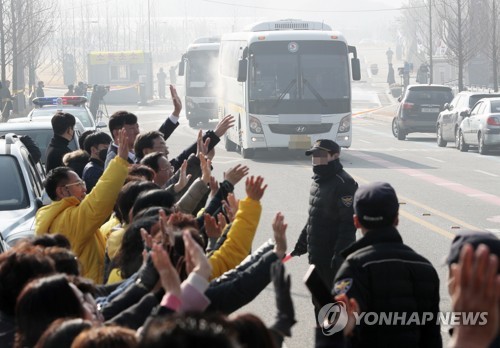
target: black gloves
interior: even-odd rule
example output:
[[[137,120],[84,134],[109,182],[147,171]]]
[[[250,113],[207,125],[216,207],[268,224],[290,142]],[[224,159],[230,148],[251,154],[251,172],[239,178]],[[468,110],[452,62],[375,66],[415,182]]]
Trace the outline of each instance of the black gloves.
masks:
[[[138,279],[135,283],[145,288],[149,291],[152,290],[157,283],[159,279],[159,275],[152,261],[151,255],[148,255],[146,262],[142,265],[138,272]]]
[[[285,268],[280,259],[271,265],[271,276],[275,289],[275,293],[277,309],[277,314],[275,323],[270,328],[280,333],[281,335],[289,337],[291,336],[291,327],[296,323],[294,313],[294,308],[290,293],[290,285],[291,287],[290,275],[285,276]]]

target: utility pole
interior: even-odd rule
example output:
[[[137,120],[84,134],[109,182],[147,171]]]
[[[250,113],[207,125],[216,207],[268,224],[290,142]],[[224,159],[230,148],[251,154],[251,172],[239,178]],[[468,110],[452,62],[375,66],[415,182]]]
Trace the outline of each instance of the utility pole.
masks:
[[[148,45],[149,53],[152,54],[151,45],[151,17],[150,4],[150,0],[148,0]]]
[[[430,74],[429,79],[429,83],[432,84],[433,82],[433,51],[432,30],[432,0],[429,0],[429,72]]]

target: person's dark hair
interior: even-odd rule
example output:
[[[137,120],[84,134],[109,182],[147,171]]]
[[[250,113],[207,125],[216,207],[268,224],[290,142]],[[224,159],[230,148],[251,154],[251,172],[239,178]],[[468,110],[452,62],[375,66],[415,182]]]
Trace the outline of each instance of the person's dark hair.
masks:
[[[51,119],[52,128],[55,134],[60,135],[64,134],[68,128],[72,128],[75,126],[76,120],[74,116],[68,113],[58,112]]]
[[[45,331],[34,348],[70,348],[75,338],[82,332],[91,329],[93,325],[92,322],[78,318],[72,319],[64,318],[55,320]]]
[[[173,213],[173,210],[171,209],[166,208],[157,206],[152,206],[154,207],[149,207],[138,212],[134,217],[134,219],[140,219],[148,217],[156,217],[156,219],[159,215],[160,211],[164,211],[167,216],[168,216]]]
[[[87,137],[92,134],[96,132],[95,130],[89,130],[85,131],[80,135],[78,139],[79,147],[81,149],[85,150],[84,144]]]
[[[145,177],[148,181],[152,181],[154,178],[155,174],[154,170],[147,166],[140,164],[133,164],[133,165],[129,167],[129,175],[134,176],[140,176]]]
[[[120,272],[122,279],[128,278],[138,271],[143,262],[142,252],[144,249],[140,230],[143,228],[154,237],[156,235],[152,233],[152,227],[158,223],[158,215],[155,217],[151,217],[134,220],[125,230],[121,245],[113,261]]]
[[[140,211],[149,207],[158,206],[168,208],[172,208],[175,203],[175,197],[170,193],[162,189],[156,189],[154,190],[150,190],[146,192],[141,193],[137,198],[132,208],[132,216],[134,216]]]
[[[27,284],[19,296],[17,301],[16,310],[16,319],[17,329],[14,347],[17,348],[34,346],[43,333],[54,320],[67,317],[83,318],[85,314],[83,306],[79,299],[72,288],[66,275],[60,274],[59,274],[36,279]]]
[[[70,168],[82,178],[84,168],[90,159],[90,155],[85,151],[80,149],[81,150],[76,150],[68,153],[63,156],[63,162],[66,166]]]
[[[156,318],[148,322],[143,331],[142,337],[139,343],[139,348],[162,348],[166,347],[187,348],[193,347],[216,348],[234,348],[238,346],[235,341],[235,334],[225,324],[225,320],[220,316],[211,315],[203,313],[199,314],[191,314],[187,315],[177,314],[164,318]]]
[[[144,152],[143,154],[144,149],[149,148],[153,148],[154,144],[154,140],[158,138],[159,137],[163,138],[163,135],[158,131],[150,131],[145,133],[139,134],[135,141],[134,146],[134,151],[137,159],[140,160],[144,157]]]
[[[122,223],[129,223],[129,214],[130,210],[133,206],[136,199],[142,192],[151,190],[158,189],[158,185],[157,185],[150,181],[131,181],[123,186],[117,198],[114,210],[116,218]]]
[[[49,247],[59,247],[69,249],[71,249],[71,244],[67,237],[61,234],[57,233],[55,234],[46,234],[35,236],[30,241],[32,245],[36,246],[40,246],[44,248]]]
[[[0,255],[0,311],[9,316],[14,316],[15,310],[16,300],[25,285],[31,280],[37,277],[54,273],[55,269],[54,262],[47,256],[43,252],[41,248],[33,246],[28,243],[23,243],[1,254]]]
[[[229,320],[229,324],[234,330],[236,332],[237,338],[240,344],[248,348],[276,348],[276,346],[269,330],[262,321],[256,316],[252,314],[241,314]]]
[[[116,112],[112,114],[109,120],[108,126],[111,133],[113,136],[113,131],[121,129],[125,125],[132,125],[137,124],[138,120],[137,116],[127,111],[116,111]]]
[[[95,132],[91,134],[85,139],[82,149],[83,148],[87,153],[91,154],[91,149],[92,147],[96,147],[101,144],[109,144],[112,142],[112,138],[106,133],[102,132]]]
[[[71,346],[71,348],[98,348],[102,347],[109,348],[134,348],[138,346],[138,340],[134,330],[128,328],[117,326],[104,326],[100,327],[94,327],[89,330],[85,330],[78,335]]]
[[[75,254],[70,250],[65,248],[57,247],[49,247],[44,249],[44,253],[54,261],[56,270],[59,273],[64,273],[69,275],[80,276],[80,265],[78,260]]]
[[[156,172],[158,172],[160,168],[159,167],[158,161],[161,157],[165,157],[165,154],[164,154],[160,152],[155,152],[148,154],[139,162],[143,165],[145,165],[151,168]]]
[[[72,171],[72,169],[68,167],[58,167],[53,169],[48,173],[46,178],[44,182],[44,186],[47,194],[51,199],[52,201],[56,201],[57,197],[56,190],[58,186],[61,186],[61,184],[67,184],[69,181],[68,172]]]

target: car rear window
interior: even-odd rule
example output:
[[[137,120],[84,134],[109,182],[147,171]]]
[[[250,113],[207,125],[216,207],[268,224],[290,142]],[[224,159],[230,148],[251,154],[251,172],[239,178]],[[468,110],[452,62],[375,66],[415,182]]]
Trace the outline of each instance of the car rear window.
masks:
[[[453,99],[453,95],[450,90],[442,89],[410,89],[406,101],[409,102],[421,104],[443,104],[449,102]]]
[[[76,117],[80,120],[84,127],[93,127],[92,122],[90,118],[91,117],[85,108],[79,109],[67,109],[69,110],[63,109],[62,112],[69,113]],[[53,116],[58,110],[50,108],[39,108],[33,110],[32,118],[38,117]]]
[[[491,102],[491,113],[500,113],[500,101],[498,100],[496,100]]]
[[[483,95],[472,95],[469,100],[469,108],[472,108],[480,99],[487,98],[500,97],[500,95],[490,95],[487,94]]]
[[[29,207],[29,201],[26,186],[23,179],[23,174],[15,157],[8,155],[2,155],[0,158],[0,176],[3,180],[0,180],[0,211],[17,210],[27,208]]]

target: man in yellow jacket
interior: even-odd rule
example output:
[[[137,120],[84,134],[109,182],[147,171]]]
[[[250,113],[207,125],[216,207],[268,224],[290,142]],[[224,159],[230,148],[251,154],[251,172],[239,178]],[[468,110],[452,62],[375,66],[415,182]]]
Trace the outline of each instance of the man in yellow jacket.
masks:
[[[118,155],[108,166],[92,191],[87,195],[84,181],[74,171],[66,167],[59,167],[49,172],[46,180],[45,187],[47,193],[54,203],[41,208],[36,215],[35,230],[37,235],[59,233],[63,234],[70,240],[73,252],[77,255],[83,268],[82,275],[102,284],[104,271],[104,260],[105,240],[99,228],[111,214],[118,195],[128,174],[128,139],[126,131],[122,128],[120,135]]]

